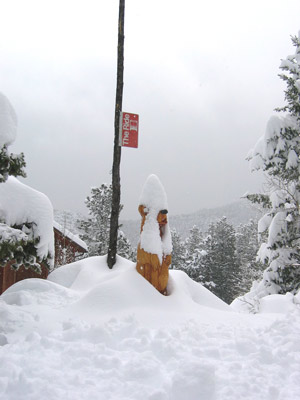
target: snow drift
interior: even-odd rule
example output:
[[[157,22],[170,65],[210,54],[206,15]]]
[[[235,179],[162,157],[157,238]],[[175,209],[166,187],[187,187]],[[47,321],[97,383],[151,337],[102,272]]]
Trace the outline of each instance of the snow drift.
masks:
[[[67,399],[78,400],[232,400],[275,399],[282,400],[298,398],[300,386],[300,318],[297,303],[288,309],[281,307],[279,313],[275,314],[272,304],[264,304],[264,313],[256,315],[238,314],[211,293],[179,271],[170,271],[169,297],[160,295],[152,285],[138,274],[133,263],[118,257],[116,267],[109,271],[106,265],[106,257],[93,257],[60,268],[51,273],[48,280],[30,279],[19,282],[8,289],[0,298],[0,397],[9,400],[63,400]],[[276,300],[277,306],[282,302],[280,295]]]

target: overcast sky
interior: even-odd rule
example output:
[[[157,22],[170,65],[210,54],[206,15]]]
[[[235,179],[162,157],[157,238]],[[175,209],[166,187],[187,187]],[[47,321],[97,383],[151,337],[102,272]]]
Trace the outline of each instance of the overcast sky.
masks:
[[[289,38],[300,30],[300,0],[205,1],[197,0],[126,0],[125,21],[125,60],[123,110],[140,114],[139,149],[123,148],[121,166],[121,194],[124,207],[121,218],[138,218],[137,205],[143,184],[149,174],[156,173],[166,189],[170,214],[190,213],[204,207],[209,208],[229,203],[238,199],[247,191],[261,190],[261,177],[250,172],[246,156],[262,134],[274,108],[283,105],[285,85],[278,77],[280,60],[295,51]],[[61,210],[86,211],[84,200],[92,187],[111,180],[113,150],[117,49],[118,0],[12,0],[8,1],[0,0],[0,91],[7,96],[15,109],[19,119],[18,136],[10,151],[25,153],[27,177],[25,183],[48,195],[54,207]]]

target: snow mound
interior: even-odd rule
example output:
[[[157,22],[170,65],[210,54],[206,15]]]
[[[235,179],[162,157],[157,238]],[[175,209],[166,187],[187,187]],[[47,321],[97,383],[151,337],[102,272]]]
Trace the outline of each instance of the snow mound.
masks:
[[[169,296],[163,296],[136,271],[133,263],[118,257],[116,267],[109,271],[106,265],[106,257],[94,257],[61,267],[50,274],[48,280],[30,279],[19,282],[9,288],[0,298],[0,398],[7,400],[65,400],[104,400],[108,399],[133,400],[209,400],[298,399],[300,386],[300,349],[299,345],[300,325],[300,313],[297,305],[286,313],[275,314],[273,310],[274,304],[265,304],[265,312],[259,315],[238,314],[208,291],[179,271],[170,271]],[[281,304],[280,298],[273,298],[277,303]]]
[[[74,315],[79,313],[83,318],[92,322],[114,316],[133,314],[140,320],[153,324],[159,323],[167,317],[171,320],[185,319],[191,313],[202,307],[231,312],[230,307],[201,285],[193,281],[183,271],[170,271],[168,290],[169,296],[163,296],[145,279],[137,271],[133,262],[118,257],[117,262],[112,270],[108,269],[106,262],[106,256],[84,259],[57,269],[48,276],[48,280],[64,286],[74,291],[81,293],[81,298],[69,310]]]
[[[49,254],[54,256],[53,211],[52,205],[47,196],[22,183],[13,177],[9,177],[6,182],[0,184],[0,220],[10,226],[21,225],[25,223],[33,223],[34,239],[40,238],[39,242],[35,245],[37,249],[37,254],[41,259],[46,258]]]
[[[12,106],[7,98],[0,91],[0,149],[5,145],[9,145],[13,143],[16,137],[17,133],[17,117],[15,112]]]
[[[262,282],[258,283],[254,281],[251,291],[247,293],[243,296],[236,298],[231,304],[232,309],[237,312],[254,313],[267,313],[284,314],[292,312],[296,309],[300,309],[300,291],[297,296],[290,293],[282,294],[269,294],[265,289]]]
[[[295,309],[295,305],[300,305],[300,302],[297,302],[295,296],[290,293],[284,294],[286,295],[275,294],[263,297],[260,301],[260,313],[281,313],[285,314]]]

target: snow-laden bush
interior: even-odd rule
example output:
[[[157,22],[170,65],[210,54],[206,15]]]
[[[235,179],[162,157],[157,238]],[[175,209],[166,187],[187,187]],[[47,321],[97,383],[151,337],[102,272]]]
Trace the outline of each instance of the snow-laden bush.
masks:
[[[0,264],[3,268],[8,262],[13,262],[12,267],[18,269],[20,264],[40,272],[42,263],[49,268],[53,267],[54,253],[53,220],[53,211],[52,206],[48,198],[43,194],[19,182],[15,177],[20,176],[25,177],[24,169],[25,165],[24,157],[23,153],[17,155],[8,153],[8,146],[13,143],[16,137],[17,125],[17,118],[14,110],[7,98],[0,92]]]

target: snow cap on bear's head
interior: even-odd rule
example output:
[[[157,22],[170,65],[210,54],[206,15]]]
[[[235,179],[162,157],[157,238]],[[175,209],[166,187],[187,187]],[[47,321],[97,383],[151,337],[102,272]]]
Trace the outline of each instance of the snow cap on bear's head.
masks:
[[[156,175],[151,174],[147,179],[143,187],[141,196],[139,201],[139,205],[142,205],[149,209],[155,210],[158,212],[161,210],[168,209],[167,198],[164,188],[162,184]]]
[[[7,98],[0,91],[0,149],[5,145],[9,145],[13,143],[16,137],[17,131],[17,117],[15,112],[12,106]]]

